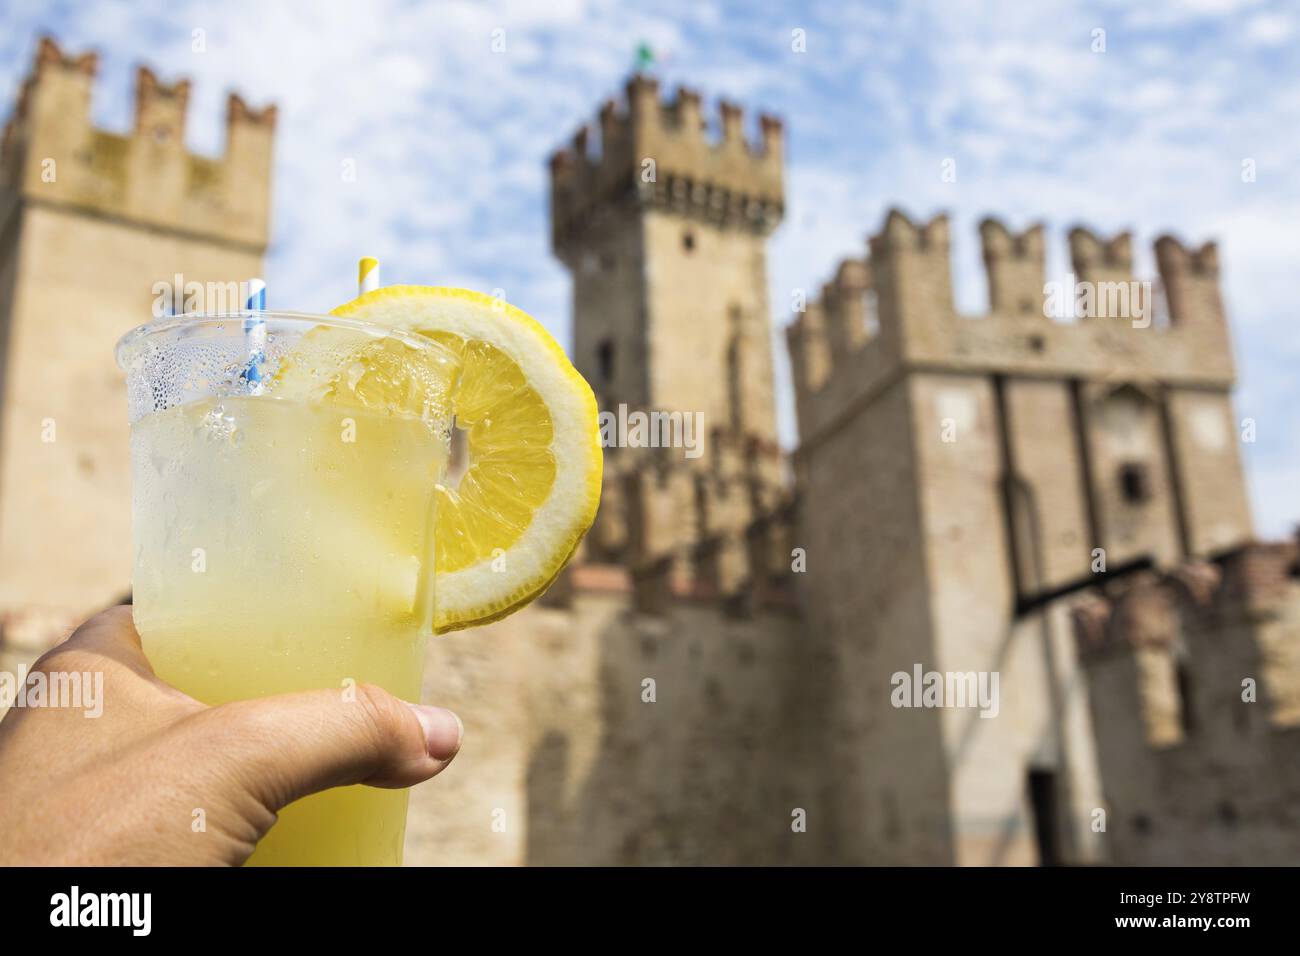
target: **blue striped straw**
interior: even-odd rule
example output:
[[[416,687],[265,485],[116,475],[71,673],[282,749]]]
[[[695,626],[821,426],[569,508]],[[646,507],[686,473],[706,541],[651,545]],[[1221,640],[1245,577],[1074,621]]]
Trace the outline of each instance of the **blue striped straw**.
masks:
[[[266,284],[261,278],[253,278],[247,281],[248,294],[245,308],[249,310],[264,311],[266,306]]]
[[[247,382],[251,393],[260,394],[264,388],[262,367],[265,362],[266,332],[265,318],[259,315],[249,315],[244,318],[242,326],[246,341],[248,360],[242,374],[243,381]],[[247,293],[245,312],[264,312],[266,305],[266,284],[261,278],[253,278],[247,281]]]

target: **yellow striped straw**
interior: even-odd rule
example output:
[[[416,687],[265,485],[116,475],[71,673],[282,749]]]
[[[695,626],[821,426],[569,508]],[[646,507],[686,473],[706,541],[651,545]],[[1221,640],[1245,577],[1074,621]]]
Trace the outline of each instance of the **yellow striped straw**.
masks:
[[[358,294],[364,294],[380,287],[379,259],[369,256],[360,258],[358,274]]]

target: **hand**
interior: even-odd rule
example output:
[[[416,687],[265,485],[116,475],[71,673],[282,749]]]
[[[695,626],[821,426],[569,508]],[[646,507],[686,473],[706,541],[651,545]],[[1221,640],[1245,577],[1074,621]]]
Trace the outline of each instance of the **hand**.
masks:
[[[338,690],[309,691],[208,707],[158,680],[144,656],[129,607],[116,607],[96,615],[34,665],[33,671],[103,673],[102,715],[91,719],[80,709],[49,707],[11,708],[0,726],[0,863],[12,865],[236,865],[243,863],[275,821],[277,811],[300,797],[332,787],[358,783],[391,788],[412,786],[439,773],[457,753],[463,731],[455,714],[441,708],[408,704],[369,684],[356,687],[356,701],[346,702]],[[191,831],[192,810],[206,809],[206,833]]]

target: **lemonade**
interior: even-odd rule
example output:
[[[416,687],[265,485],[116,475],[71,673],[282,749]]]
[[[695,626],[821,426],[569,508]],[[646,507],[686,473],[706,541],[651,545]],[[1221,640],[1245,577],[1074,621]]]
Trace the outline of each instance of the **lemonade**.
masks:
[[[145,416],[132,427],[131,449],[134,480],[135,602],[146,654],[160,677],[209,705],[295,690],[374,682],[405,700],[418,700],[425,639],[431,628],[434,487],[445,466],[445,446],[421,419],[259,397],[221,397],[195,401]],[[400,862],[407,792],[354,787],[307,798],[285,810],[253,862],[364,864]]]
[[[119,360],[127,373],[133,491],[133,612],[145,652],[159,677],[208,705],[324,687],[354,701],[358,684],[375,683],[403,700],[419,701],[425,646],[435,614],[435,508],[448,450],[447,394],[455,373],[455,358],[426,340],[344,322],[321,334],[323,318],[259,313],[257,317],[178,317],[133,331],[119,346]],[[306,797],[286,807],[249,862],[259,864],[395,865],[401,862],[408,792],[355,786]]]

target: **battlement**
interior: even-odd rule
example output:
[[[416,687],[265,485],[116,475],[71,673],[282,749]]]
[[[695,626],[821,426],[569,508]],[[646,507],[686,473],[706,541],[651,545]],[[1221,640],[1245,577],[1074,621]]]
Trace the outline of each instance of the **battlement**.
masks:
[[[1192,561],[1161,573],[1148,572],[1116,594],[1096,600],[1076,610],[1076,625],[1080,654],[1086,658],[1098,658],[1143,647],[1172,647],[1177,636],[1169,612],[1178,612],[1216,628],[1240,616],[1252,620],[1279,613],[1300,586],[1300,550],[1294,541],[1253,543],[1213,561]]]
[[[184,148],[184,132],[191,85],[187,79],[166,84],[148,67],[137,68],[134,121],[130,134],[121,135],[94,128],[89,113],[98,64],[97,54],[66,55],[52,38],[41,38],[32,70],[24,82],[18,101],[5,129],[0,155],[0,188],[31,201],[74,207],[88,213],[208,237],[263,249],[268,239],[271,165],[276,106],[255,110],[236,94],[229,95],[226,120],[227,138],[223,156],[215,159],[194,155]]]
[[[1271,544],[1250,544],[1213,562],[1195,562],[1162,574],[1147,573],[1129,582],[1114,582],[1109,594],[1097,595],[1074,611],[1077,648],[1087,679],[1089,709],[1111,832],[1114,862],[1126,864],[1211,863],[1290,863],[1299,848],[1293,829],[1275,826],[1300,795],[1300,778],[1289,771],[1300,757],[1300,572],[1295,541]]]
[[[1086,228],[1076,227],[1069,232],[1069,246],[1072,265],[1078,275],[1098,279],[1102,273],[1114,273],[1128,278],[1132,272],[1132,237],[1130,232],[1122,232],[1109,239],[1100,238]]]
[[[1191,562],[1163,573],[1148,572],[1113,593],[1096,596],[1073,611],[1079,657],[1091,673],[1107,670],[1106,691],[1096,704],[1112,713],[1135,709],[1141,716],[1148,744],[1159,746],[1185,742],[1190,727],[1234,723],[1228,714],[1244,706],[1238,696],[1243,678],[1251,678],[1259,684],[1259,700],[1271,726],[1300,727],[1300,598],[1300,554],[1295,541],[1250,544],[1213,562]],[[1215,693],[1194,699],[1187,686],[1213,688]],[[1126,702],[1115,697],[1119,692],[1133,696]]]
[[[755,145],[745,138],[742,108],[726,101],[719,104],[719,138],[711,139],[702,113],[700,93],[680,87],[670,102],[660,100],[657,80],[639,74],[627,81],[624,105],[608,100],[599,114],[600,152],[593,152],[586,124],[577,131],[568,147],[557,150],[551,158],[551,213],[554,247],[561,256],[616,206],[630,204],[667,210],[722,225],[766,234],[774,228],[783,213],[783,127],[779,118],[760,114],[761,141]]]
[[[959,314],[954,305],[947,215],[941,214],[921,223],[895,208],[868,242],[869,256],[844,260],[822,292],[787,328],[801,429],[805,440],[843,415],[873,389],[903,369],[941,369],[1077,379],[1126,380],[1228,389],[1235,377],[1218,278],[1218,253],[1213,242],[1193,250],[1169,235],[1155,241],[1159,278],[1141,282],[1132,273],[1132,236],[1126,232],[1107,239],[1079,226],[1068,235],[1072,274],[1049,281],[1046,272],[1047,233],[1041,223],[1016,232],[997,219],[984,219],[979,228],[989,292],[989,311],[977,318]],[[1159,306],[1167,303],[1167,322]]]
[[[718,429],[710,437],[710,455],[702,461],[683,460],[670,449],[630,448],[607,449],[601,506],[584,548],[584,560],[627,567],[635,586],[637,608],[652,613],[676,599],[723,602],[734,610],[752,611],[755,607],[790,609],[794,599],[790,581],[790,554],[795,505],[785,482],[781,452],[756,440]]]
[[[1014,233],[998,220],[986,217],[979,225],[989,289],[990,312],[1001,314],[1042,314],[1043,301],[1042,284],[1046,251],[1045,226],[1039,222],[1020,233]]]

